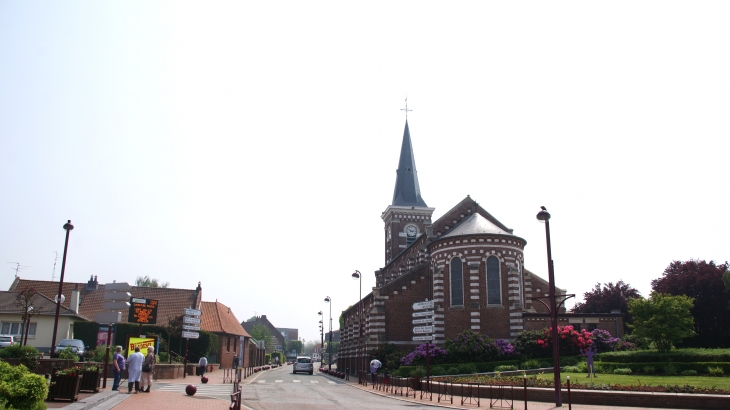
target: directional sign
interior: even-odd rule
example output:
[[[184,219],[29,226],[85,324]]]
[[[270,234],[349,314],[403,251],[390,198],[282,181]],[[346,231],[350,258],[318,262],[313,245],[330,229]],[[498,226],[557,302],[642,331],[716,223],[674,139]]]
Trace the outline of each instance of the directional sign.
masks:
[[[103,302],[102,307],[103,309],[114,310],[125,310],[129,308],[130,307],[130,303],[125,301],[114,301],[110,302]]]
[[[183,324],[182,327],[182,329],[192,331],[198,331],[200,330],[200,326],[190,325]]]
[[[434,307],[434,302],[432,301],[427,301],[423,302],[417,302],[413,304],[413,310],[433,309]]]
[[[412,313],[412,317],[418,317],[433,316],[434,312],[435,311],[424,311],[420,312],[414,312]]]
[[[203,313],[199,310],[189,308],[185,308],[184,311],[184,315],[191,316],[201,316],[202,314]]]
[[[429,333],[433,332],[433,326],[415,326],[417,327],[413,327],[413,333],[418,334]]]
[[[433,340],[433,336],[429,335],[425,336],[416,336],[412,337],[412,341],[431,341]]]
[[[199,337],[199,333],[195,332],[184,331],[182,332],[182,336],[183,338],[192,339],[198,339]]]
[[[108,324],[121,322],[122,316],[121,312],[100,312],[94,315],[94,322]]]
[[[104,295],[104,300],[128,300],[131,296],[132,295],[128,292],[105,292]]]
[[[116,282],[114,283],[108,283],[104,285],[105,287],[105,291],[125,291],[131,289],[131,286],[126,282]]]
[[[192,324],[199,324],[201,323],[201,319],[196,317],[183,316],[183,323]]]
[[[428,318],[416,319],[412,320],[412,323],[415,324],[420,324],[433,323],[434,321],[435,320],[431,317],[432,318]]]

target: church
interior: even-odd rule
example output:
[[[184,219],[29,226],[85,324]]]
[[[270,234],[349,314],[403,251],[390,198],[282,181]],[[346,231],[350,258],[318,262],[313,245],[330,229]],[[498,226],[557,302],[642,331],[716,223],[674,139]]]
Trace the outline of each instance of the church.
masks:
[[[428,206],[421,194],[409,128],[406,120],[392,202],[381,215],[384,225],[384,246],[385,266],[375,271],[376,285],[362,300],[343,312],[344,320],[339,351],[339,365],[353,372],[358,367],[358,358],[367,363],[366,353],[386,343],[394,344],[404,352],[410,351],[427,340],[438,346],[467,329],[484,334],[490,338],[512,340],[523,330],[541,329],[549,326],[548,309],[534,298],[548,296],[548,281],[532,273],[524,267],[525,240],[479,205],[477,201],[468,196],[436,220],[431,220],[435,209]],[[570,314],[561,313],[560,325],[590,323],[587,329],[605,327],[613,334],[614,324],[618,330],[619,316],[593,315],[567,318]],[[426,302],[423,310],[413,310],[416,302]],[[566,290],[556,288],[556,295],[566,295]]]

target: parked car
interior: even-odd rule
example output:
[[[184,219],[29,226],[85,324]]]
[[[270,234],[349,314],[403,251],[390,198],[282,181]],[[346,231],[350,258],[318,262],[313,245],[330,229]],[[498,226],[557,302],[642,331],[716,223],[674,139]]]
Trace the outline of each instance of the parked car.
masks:
[[[59,353],[65,349],[70,348],[72,352],[79,356],[82,361],[86,352],[86,348],[82,340],[78,339],[62,339],[55,348],[55,356],[58,357]]]
[[[297,358],[293,365],[293,374],[300,372],[305,372],[311,375],[313,374],[313,365],[311,357],[305,356],[297,357]]]
[[[0,335],[0,348],[9,347],[7,346],[12,346],[15,342],[14,336],[10,335]]]

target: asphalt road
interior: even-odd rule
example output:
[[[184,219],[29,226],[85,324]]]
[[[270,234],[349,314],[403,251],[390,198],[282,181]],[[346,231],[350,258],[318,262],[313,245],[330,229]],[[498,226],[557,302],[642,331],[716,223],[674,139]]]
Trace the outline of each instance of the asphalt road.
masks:
[[[435,409],[431,406],[424,406],[408,402],[383,397],[354,388],[338,380],[326,377],[315,370],[314,375],[299,373],[295,375],[291,372],[292,367],[286,365],[280,368],[265,372],[249,384],[242,385],[242,403],[251,410],[306,409],[361,409],[365,410],[386,409]]]

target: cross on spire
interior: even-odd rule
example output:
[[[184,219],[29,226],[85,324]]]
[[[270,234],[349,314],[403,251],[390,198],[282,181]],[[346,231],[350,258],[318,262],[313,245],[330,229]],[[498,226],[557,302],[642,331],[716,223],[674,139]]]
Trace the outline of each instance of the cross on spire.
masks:
[[[406,117],[406,121],[407,119],[407,113],[413,110],[408,109],[407,106],[407,98],[406,96],[405,103],[405,107],[404,109],[400,109],[401,111],[405,111]]]

